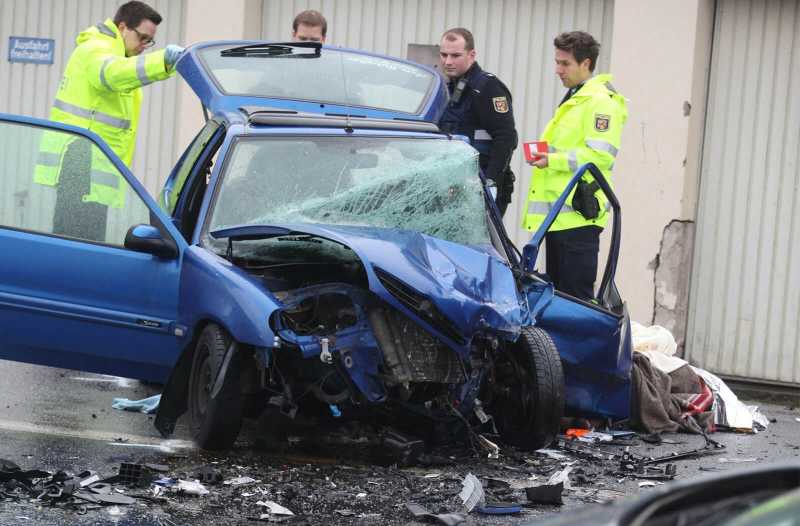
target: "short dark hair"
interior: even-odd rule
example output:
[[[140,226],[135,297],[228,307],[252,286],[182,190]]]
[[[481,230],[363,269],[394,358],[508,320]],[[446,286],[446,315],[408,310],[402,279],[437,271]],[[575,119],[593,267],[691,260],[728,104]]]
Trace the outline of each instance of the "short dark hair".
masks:
[[[475,47],[474,38],[472,33],[468,30],[464,28],[460,27],[456,27],[448,30],[443,33],[442,38],[452,42],[456,40],[458,36],[459,37],[463,38],[465,42],[465,51],[472,51]]]
[[[121,22],[125,22],[126,26],[132,29],[138,27],[144,18],[151,21],[156,25],[160,25],[162,19],[161,15],[154,9],[148,5],[142,2],[133,0],[121,5],[115,15],[113,21],[115,25],[119,25]]]
[[[327,28],[327,22],[324,16],[319,11],[313,10],[305,10],[297,14],[294,19],[292,27],[294,32],[297,32],[298,28],[301,24],[313,27],[321,27],[321,33],[324,38],[326,36]]]
[[[563,32],[554,39],[554,47],[560,50],[571,53],[579,64],[588,58],[590,60],[589,71],[594,71],[599,53],[600,45],[591,34],[581,31]]]

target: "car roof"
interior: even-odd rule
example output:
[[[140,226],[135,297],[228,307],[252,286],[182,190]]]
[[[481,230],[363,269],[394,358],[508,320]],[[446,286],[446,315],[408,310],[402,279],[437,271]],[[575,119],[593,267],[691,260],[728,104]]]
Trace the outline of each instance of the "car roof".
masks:
[[[436,122],[447,104],[447,91],[442,77],[432,68],[401,59],[352,49],[320,45],[316,43],[280,43],[265,41],[215,41],[192,45],[177,63],[177,70],[199,97],[204,107],[223,118],[236,120],[241,107],[268,107],[275,111],[282,110],[308,114],[349,115],[356,118]]]

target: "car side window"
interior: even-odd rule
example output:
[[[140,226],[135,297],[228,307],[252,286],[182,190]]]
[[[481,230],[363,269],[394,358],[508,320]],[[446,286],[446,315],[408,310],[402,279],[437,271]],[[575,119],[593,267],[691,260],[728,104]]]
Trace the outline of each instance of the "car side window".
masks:
[[[131,226],[150,222],[150,212],[147,206],[101,149],[89,139],[74,133],[15,122],[0,121],[0,221],[0,227],[31,231],[119,246],[124,246],[125,235]]]
[[[167,205],[167,212],[172,215],[184,189],[189,176],[199,157],[201,156],[207,145],[221,125],[218,121],[210,120],[206,124],[191,143],[182,161],[182,163],[177,169],[175,180],[172,190],[169,195]]]

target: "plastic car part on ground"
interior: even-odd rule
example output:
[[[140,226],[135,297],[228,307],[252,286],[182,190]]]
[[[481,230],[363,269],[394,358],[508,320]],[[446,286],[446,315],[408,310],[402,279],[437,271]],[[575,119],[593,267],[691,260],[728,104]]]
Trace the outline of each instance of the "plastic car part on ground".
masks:
[[[471,473],[469,472],[462,483],[462,490],[459,495],[467,512],[471,512],[476,506],[482,506],[485,502],[485,494],[481,482]]]
[[[467,519],[465,515],[460,513],[448,513],[434,514],[430,512],[421,505],[413,503],[407,503],[406,507],[411,514],[416,518],[429,519],[448,526],[456,526],[465,522]]]

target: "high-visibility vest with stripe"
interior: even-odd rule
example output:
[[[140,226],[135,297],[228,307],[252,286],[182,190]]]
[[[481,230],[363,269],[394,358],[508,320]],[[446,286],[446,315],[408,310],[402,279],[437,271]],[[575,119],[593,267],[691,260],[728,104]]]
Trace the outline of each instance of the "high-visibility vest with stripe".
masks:
[[[175,72],[164,63],[164,50],[132,57],[125,57],[125,45],[119,30],[110,18],[81,32],[76,39],[77,46],[69,59],[50,114],[51,120],[88,129],[99,135],[128,167],[132,163],[142,96],[142,86],[170,77]],[[90,193],[84,196],[84,201],[95,202],[114,207],[123,207],[125,189],[118,172],[98,148],[93,148]],[[40,153],[34,178],[37,183],[53,186],[57,184],[62,159],[69,142],[74,139],[67,133],[45,132],[40,143]]]
[[[523,218],[523,228],[533,232],[538,228],[578,168],[587,162],[593,162],[600,170],[611,185],[611,172],[620,147],[621,133],[628,116],[625,99],[611,85],[612,75],[602,74],[590,78],[581,88],[559,107],[543,133],[540,140],[547,141],[549,149],[548,165],[545,169],[533,168],[526,209]],[[549,231],[565,230],[589,225],[606,226],[609,213],[609,205],[601,189],[595,193],[600,205],[600,215],[594,219],[586,219],[572,207],[573,189]],[[589,174],[583,177],[588,182],[593,182]]]

